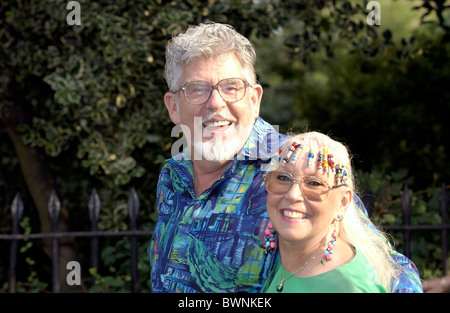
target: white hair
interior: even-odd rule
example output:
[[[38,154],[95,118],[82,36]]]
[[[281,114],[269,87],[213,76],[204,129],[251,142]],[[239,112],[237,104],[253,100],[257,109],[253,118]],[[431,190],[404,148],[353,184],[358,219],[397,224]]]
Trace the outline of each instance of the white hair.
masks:
[[[254,48],[247,38],[240,34],[230,25],[210,22],[194,26],[190,26],[184,33],[174,36],[169,42],[166,48],[166,53],[165,78],[169,88],[173,92],[180,88],[181,81],[184,67],[190,63],[200,58],[214,58],[227,53],[234,53],[241,64],[243,68],[243,74],[251,85],[256,84],[256,75],[254,69],[256,58],[256,54]]]
[[[344,218],[341,222],[339,233],[341,239],[347,242],[364,254],[375,270],[377,274],[378,281],[385,287],[388,292],[393,292],[398,281],[398,276],[400,273],[401,269],[391,256],[393,250],[386,235],[374,226],[357,206],[353,200],[348,208]],[[375,278],[367,277],[368,280],[375,281]]]

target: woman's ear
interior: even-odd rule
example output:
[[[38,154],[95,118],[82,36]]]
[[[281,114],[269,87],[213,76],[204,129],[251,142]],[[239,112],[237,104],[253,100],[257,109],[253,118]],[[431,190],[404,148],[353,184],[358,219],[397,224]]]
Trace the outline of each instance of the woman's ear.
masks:
[[[175,125],[179,125],[180,123],[180,119],[178,110],[176,102],[176,96],[175,94],[171,92],[167,92],[164,96],[164,102],[169,114],[171,120]]]
[[[353,199],[353,194],[352,190],[348,189],[342,192],[341,203],[340,213],[344,214],[348,211],[347,210]]]

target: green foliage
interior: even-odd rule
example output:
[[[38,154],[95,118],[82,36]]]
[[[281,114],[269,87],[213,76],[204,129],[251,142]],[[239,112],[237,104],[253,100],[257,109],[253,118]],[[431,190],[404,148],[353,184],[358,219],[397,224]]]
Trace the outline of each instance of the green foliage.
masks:
[[[34,266],[36,261],[29,256],[25,256],[25,263],[29,266],[30,272],[26,282],[17,282],[18,287],[17,290],[19,292],[42,292],[46,290],[48,284],[39,280],[37,273]],[[29,217],[24,217],[20,223],[20,225],[23,229],[23,234],[31,234],[31,228],[29,224]],[[25,255],[29,251],[33,244],[29,239],[25,239],[24,244],[19,250],[20,254]]]
[[[444,134],[450,132],[446,118],[450,112],[450,96],[445,85],[450,81],[449,60],[450,50],[437,52],[438,47],[433,45],[424,49],[423,53],[436,55],[432,57],[420,53],[418,47],[413,44],[404,48],[385,47],[384,52],[369,60],[358,55],[341,57],[339,64],[332,62],[326,63],[327,70],[317,70],[322,76],[306,76],[299,90],[299,114],[309,117],[311,127],[320,129],[326,132],[331,131],[335,136],[346,139],[353,153],[357,155],[356,164],[365,170],[374,169],[386,169],[393,172],[396,168],[407,167],[413,174],[418,188],[425,188],[430,182],[439,184],[450,177],[450,172],[446,164],[445,157],[448,153],[450,147],[443,138]],[[402,60],[408,49],[415,57]],[[367,145],[360,144],[362,138]],[[323,81],[316,79],[323,76]],[[364,138],[359,137],[364,133]]]
[[[101,253],[102,267],[102,274],[100,274],[96,268],[90,268],[89,273],[95,278],[95,282],[88,288],[89,292],[101,293],[122,292],[129,292],[131,288],[130,259],[129,252],[131,248],[130,243],[129,237],[120,239],[115,245],[104,246]],[[144,293],[150,291],[149,279],[150,275],[150,268],[146,251],[149,240],[141,240],[139,244],[138,262],[139,282],[139,291]]]
[[[372,211],[372,219],[374,223],[382,228],[385,226],[397,226],[403,224],[403,215],[401,198],[404,193],[404,186],[413,183],[410,178],[406,169],[400,169],[391,173],[383,173],[376,171],[359,173],[360,189],[362,194],[369,194],[373,200]],[[415,230],[411,232],[411,258],[418,268],[422,279],[426,280],[438,276],[442,274],[442,259],[441,230],[427,231]],[[441,214],[438,198],[442,188],[430,187],[424,190],[412,191],[410,225],[441,225]],[[395,248],[400,252],[404,254],[404,240],[402,231],[389,231]],[[450,259],[450,252],[447,258]]]
[[[40,279],[37,272],[36,267],[36,261],[33,256],[33,253],[30,251],[33,246],[33,242],[28,239],[24,239],[18,253],[18,259],[23,258],[25,261],[25,266],[28,268],[21,268],[21,274],[19,278],[16,275],[16,292],[23,293],[21,292],[34,293],[40,293],[48,291],[48,284]],[[31,234],[30,217],[25,217],[21,220],[20,225],[23,234]],[[7,280],[0,288],[0,292],[6,292],[9,288]],[[25,280],[20,280],[21,276],[25,278]],[[24,273],[28,273],[24,275]]]

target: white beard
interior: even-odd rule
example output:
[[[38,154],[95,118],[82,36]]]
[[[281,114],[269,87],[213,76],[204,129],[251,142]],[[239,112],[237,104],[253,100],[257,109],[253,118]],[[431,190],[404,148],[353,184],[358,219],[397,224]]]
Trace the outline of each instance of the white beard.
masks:
[[[223,136],[217,135],[206,141],[205,142],[201,141],[194,142],[193,146],[194,150],[194,155],[200,155],[207,160],[213,162],[219,162],[233,159],[237,152],[243,147],[249,136],[253,125],[252,125],[246,129],[242,129],[241,131],[237,130],[235,136],[231,136],[231,138],[224,140]]]
[[[202,137],[198,137],[197,133],[203,136],[202,117],[194,117],[194,135],[193,142],[190,143],[193,148],[191,156],[193,160],[200,160],[204,158],[211,162],[219,162],[227,160],[232,160],[235,156],[245,144],[253,128],[253,123],[246,128],[238,126],[235,127],[235,133],[229,140],[224,140],[222,135],[217,135],[204,142]],[[186,137],[188,144],[190,141],[190,129],[184,125],[180,125]],[[178,116],[180,116],[179,103],[177,100],[176,103]],[[204,119],[218,114],[218,112],[210,112],[208,116]],[[227,114],[223,115],[227,117]]]

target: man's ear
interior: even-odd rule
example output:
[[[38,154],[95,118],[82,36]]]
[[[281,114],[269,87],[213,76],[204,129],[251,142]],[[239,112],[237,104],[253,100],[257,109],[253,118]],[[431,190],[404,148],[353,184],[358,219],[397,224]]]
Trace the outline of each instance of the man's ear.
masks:
[[[171,92],[167,92],[164,96],[164,102],[169,114],[171,120],[175,125],[179,125],[180,124],[180,120],[179,113],[177,109],[176,101],[175,97],[177,96],[175,94]]]
[[[263,89],[261,85],[257,84],[256,84],[251,88],[253,89],[250,97],[252,105],[253,112],[255,116],[255,119],[259,116],[260,106],[261,101],[263,93]]]

